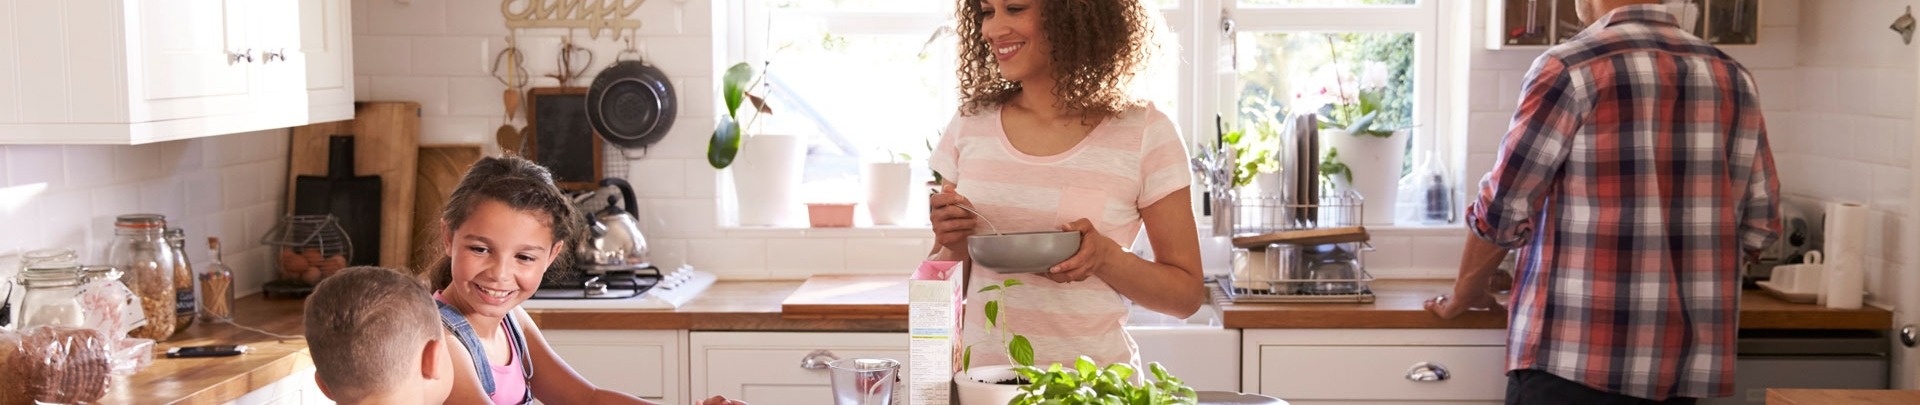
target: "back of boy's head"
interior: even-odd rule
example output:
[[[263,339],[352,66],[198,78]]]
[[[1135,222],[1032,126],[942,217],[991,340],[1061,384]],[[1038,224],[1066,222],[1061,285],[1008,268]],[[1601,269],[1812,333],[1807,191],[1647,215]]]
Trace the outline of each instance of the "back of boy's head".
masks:
[[[567,241],[571,247],[578,229],[585,224],[580,223],[569,200],[556,186],[548,169],[525,159],[512,156],[483,158],[471,166],[449,197],[444,210],[439,214],[449,234],[434,239],[436,244],[464,224],[478,205],[486,201],[500,202],[516,210],[534,213],[541,216],[550,228],[554,241]],[[427,267],[430,287],[435,290],[442,289],[451,282],[450,263],[442,256],[437,262]],[[568,255],[560,255],[554,266],[564,266]],[[445,246],[433,246],[437,250],[443,250]]]
[[[304,316],[305,334],[320,379],[329,395],[338,401],[351,402],[395,388],[395,383],[418,377],[405,375],[416,368],[425,343],[444,336],[436,307],[430,293],[417,279],[387,268],[362,266],[345,269],[321,282],[307,299]]]

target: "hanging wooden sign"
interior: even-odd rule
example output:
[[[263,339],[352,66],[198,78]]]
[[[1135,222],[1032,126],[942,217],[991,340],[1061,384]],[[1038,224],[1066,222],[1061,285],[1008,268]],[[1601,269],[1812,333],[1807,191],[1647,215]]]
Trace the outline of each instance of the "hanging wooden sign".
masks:
[[[503,0],[501,10],[506,20],[506,27],[511,29],[532,28],[586,28],[590,37],[596,39],[601,30],[638,29],[642,22],[628,18],[645,0]]]

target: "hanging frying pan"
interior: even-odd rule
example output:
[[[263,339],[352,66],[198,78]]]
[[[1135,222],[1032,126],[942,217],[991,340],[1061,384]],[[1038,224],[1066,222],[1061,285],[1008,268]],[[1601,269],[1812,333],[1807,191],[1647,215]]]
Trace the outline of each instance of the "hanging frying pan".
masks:
[[[663,138],[669,131],[677,113],[677,97],[672,86],[661,70],[637,60],[619,60],[595,76],[587,96],[587,111],[590,124],[601,138],[625,150],[636,149],[643,150]]]

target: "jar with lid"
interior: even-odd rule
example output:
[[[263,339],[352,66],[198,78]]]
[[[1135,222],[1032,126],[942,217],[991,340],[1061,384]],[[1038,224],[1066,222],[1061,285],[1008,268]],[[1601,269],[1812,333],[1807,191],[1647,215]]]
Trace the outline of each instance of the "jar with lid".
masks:
[[[85,313],[78,299],[82,283],[80,267],[74,260],[76,256],[70,249],[44,249],[25,253],[21,260],[23,267],[19,274],[19,281],[25,288],[19,322],[15,329],[26,330],[40,326],[58,326],[79,327],[85,323]]]
[[[174,253],[173,258],[174,267],[173,274],[173,284],[175,291],[174,311],[176,322],[176,332],[189,328],[197,315],[193,272],[185,248],[185,235],[183,230],[179,228],[170,228],[165,231],[164,236],[168,245]]]
[[[147,323],[131,331],[128,336],[163,341],[176,330],[176,289],[174,285],[175,259],[176,252],[165,242],[163,235],[165,224],[164,216],[156,214],[128,214],[117,217],[115,225],[115,238],[109,246],[107,256],[108,264],[124,271],[123,280],[138,297]]]

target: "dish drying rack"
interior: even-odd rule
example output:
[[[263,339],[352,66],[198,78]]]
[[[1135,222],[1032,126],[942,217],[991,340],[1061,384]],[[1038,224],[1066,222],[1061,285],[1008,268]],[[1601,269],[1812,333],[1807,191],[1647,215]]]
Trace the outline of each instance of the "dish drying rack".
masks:
[[[1230,191],[1217,196],[1216,232],[1225,231],[1236,238],[1233,269],[1219,285],[1226,298],[1232,303],[1371,303],[1376,299],[1369,285],[1374,278],[1364,269],[1364,252],[1370,249],[1363,227],[1364,198],[1354,193],[1321,197],[1316,204],[1301,204],[1288,197],[1256,194],[1242,195],[1237,191]],[[1268,239],[1251,236],[1290,234],[1320,234],[1337,233],[1354,236],[1329,243],[1310,242],[1301,244],[1282,242],[1243,244],[1238,241]],[[1332,232],[1351,229],[1350,233]]]

